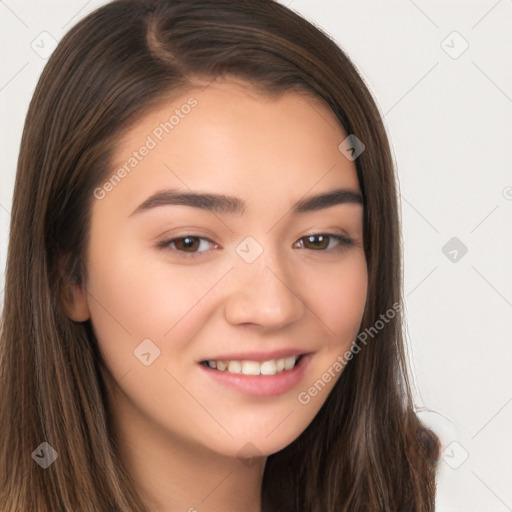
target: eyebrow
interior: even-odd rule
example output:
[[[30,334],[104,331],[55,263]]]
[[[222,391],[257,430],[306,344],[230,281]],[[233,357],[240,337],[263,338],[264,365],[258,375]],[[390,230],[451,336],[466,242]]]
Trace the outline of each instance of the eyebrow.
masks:
[[[241,215],[245,213],[246,206],[244,201],[236,197],[210,193],[184,192],[173,189],[165,189],[157,192],[149,197],[134,210],[129,217],[162,206],[182,205],[212,211],[219,214],[236,214]],[[358,191],[347,189],[336,189],[331,191],[301,199],[292,206],[292,213],[301,213],[315,211],[341,204],[363,204],[363,198]]]

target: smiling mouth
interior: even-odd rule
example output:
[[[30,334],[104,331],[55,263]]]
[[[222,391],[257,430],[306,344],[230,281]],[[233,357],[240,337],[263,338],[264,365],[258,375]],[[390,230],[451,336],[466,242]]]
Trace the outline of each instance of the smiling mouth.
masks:
[[[304,353],[300,355],[295,355],[284,358],[274,359],[260,362],[251,360],[211,360],[201,361],[200,364],[215,370],[222,372],[234,374],[258,376],[256,375],[271,376],[286,372],[293,369],[300,361],[304,357]]]

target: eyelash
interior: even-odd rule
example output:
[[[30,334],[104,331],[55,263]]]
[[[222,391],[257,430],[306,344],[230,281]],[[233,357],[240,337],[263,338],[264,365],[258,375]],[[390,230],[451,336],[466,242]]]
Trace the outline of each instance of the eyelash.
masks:
[[[295,243],[303,241],[305,239],[315,237],[327,237],[329,240],[329,244],[332,239],[336,240],[339,244],[337,247],[328,249],[308,249],[315,252],[320,252],[341,251],[346,248],[354,246],[354,241],[347,236],[333,233],[314,233],[302,237]],[[186,235],[184,236],[161,240],[157,245],[157,249],[169,249],[171,245],[177,241],[187,239],[194,239],[205,240],[215,245],[218,245],[216,243],[207,238],[195,235]],[[175,249],[170,249],[180,254],[180,256],[187,258],[192,258],[199,257],[202,253],[208,251],[202,251],[188,252]]]

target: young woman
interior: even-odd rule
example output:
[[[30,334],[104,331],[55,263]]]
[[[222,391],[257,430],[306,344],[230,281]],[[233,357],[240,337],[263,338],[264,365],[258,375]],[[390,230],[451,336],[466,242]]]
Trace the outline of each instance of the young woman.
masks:
[[[0,508],[3,512],[62,511],[249,512],[434,511],[436,463],[440,446],[435,434],[422,427],[413,409],[403,348],[399,225],[395,179],[389,146],[376,105],[354,66],[330,38],[293,12],[272,0],[117,0],[88,15],[64,37],[47,64],[30,105],[22,141],[13,200],[0,350],[1,391]]]

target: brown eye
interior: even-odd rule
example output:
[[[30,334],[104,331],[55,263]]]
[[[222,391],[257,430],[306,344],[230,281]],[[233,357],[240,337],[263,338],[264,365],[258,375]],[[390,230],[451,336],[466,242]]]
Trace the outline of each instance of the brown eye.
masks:
[[[186,236],[188,237],[178,238],[174,240],[174,244],[177,250],[188,252],[196,252],[196,251],[200,244],[200,238],[196,237]]]
[[[324,235],[310,235],[303,238],[305,247],[307,248],[321,250],[327,248],[329,244],[329,237]]]
[[[323,234],[315,234],[304,236],[297,242],[301,248],[319,251],[334,250],[341,250],[354,244],[353,240],[343,235],[322,233]]]
[[[179,237],[163,240],[157,244],[157,249],[167,249],[182,255],[192,256],[200,254],[207,251],[212,248],[218,248],[217,244],[216,244],[207,238],[199,236],[186,235],[188,236]]]

